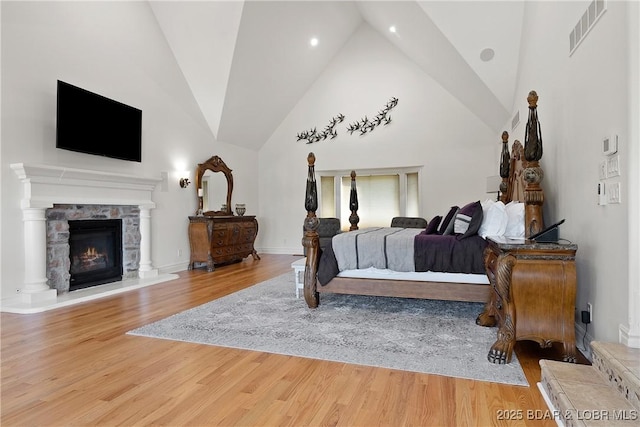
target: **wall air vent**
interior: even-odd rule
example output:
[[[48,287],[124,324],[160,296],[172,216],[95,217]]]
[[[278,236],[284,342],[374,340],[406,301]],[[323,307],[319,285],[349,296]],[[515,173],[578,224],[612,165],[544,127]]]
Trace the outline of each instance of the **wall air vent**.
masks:
[[[582,41],[607,9],[607,0],[593,0],[589,5],[583,14],[569,34],[569,55],[571,56],[578,47]]]
[[[512,131],[515,131],[516,126],[519,124],[520,119],[519,114],[519,109],[515,114],[512,119]]]

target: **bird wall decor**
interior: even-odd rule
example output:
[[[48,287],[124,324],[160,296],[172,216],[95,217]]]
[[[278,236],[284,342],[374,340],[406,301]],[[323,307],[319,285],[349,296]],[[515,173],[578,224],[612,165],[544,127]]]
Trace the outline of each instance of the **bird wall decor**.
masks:
[[[392,97],[378,113],[373,119],[370,119],[366,116],[360,120],[352,123],[347,126],[347,131],[351,134],[357,132],[361,135],[363,135],[374,130],[378,125],[388,125],[392,120],[389,112],[394,108],[395,108],[398,102],[398,98]]]
[[[345,117],[343,114],[339,114],[331,119],[328,125],[321,131],[319,133],[315,127],[307,131],[304,131],[297,134],[297,141],[305,140],[307,144],[317,142],[323,140],[336,138],[338,134],[336,128],[337,124],[343,122]]]

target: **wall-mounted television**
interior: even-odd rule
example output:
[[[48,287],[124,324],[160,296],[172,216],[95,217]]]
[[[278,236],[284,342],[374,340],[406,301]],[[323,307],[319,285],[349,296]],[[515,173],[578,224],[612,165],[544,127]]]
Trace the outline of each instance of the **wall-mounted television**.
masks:
[[[57,86],[56,148],[131,161],[141,162],[141,132],[142,114],[141,110],[59,80]]]

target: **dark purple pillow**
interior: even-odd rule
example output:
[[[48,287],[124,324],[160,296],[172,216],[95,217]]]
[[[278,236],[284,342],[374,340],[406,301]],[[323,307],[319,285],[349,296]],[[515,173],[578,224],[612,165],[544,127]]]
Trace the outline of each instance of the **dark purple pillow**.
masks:
[[[453,228],[453,221],[456,214],[459,208],[458,206],[453,206],[444,218],[440,225],[439,229],[437,234],[442,234],[440,235],[448,234],[452,234]]]
[[[458,239],[462,239],[472,235],[477,234],[483,219],[483,210],[480,201],[476,201],[468,204],[461,208],[456,214],[454,221],[454,234],[457,234]]]
[[[425,234],[437,234],[438,230],[438,226],[439,226],[442,219],[442,216],[436,216],[430,220],[425,230]]]

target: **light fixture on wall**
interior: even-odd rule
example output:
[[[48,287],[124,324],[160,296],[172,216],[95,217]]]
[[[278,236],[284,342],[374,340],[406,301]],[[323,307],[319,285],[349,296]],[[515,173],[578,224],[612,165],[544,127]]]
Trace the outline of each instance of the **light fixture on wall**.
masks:
[[[180,178],[179,183],[181,188],[185,188],[191,183],[188,178]]]

